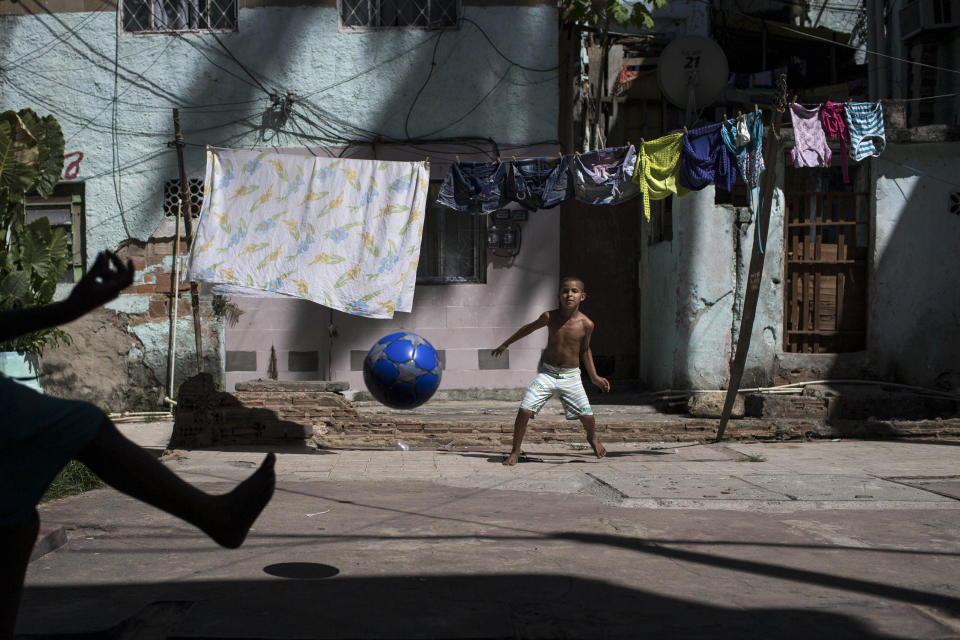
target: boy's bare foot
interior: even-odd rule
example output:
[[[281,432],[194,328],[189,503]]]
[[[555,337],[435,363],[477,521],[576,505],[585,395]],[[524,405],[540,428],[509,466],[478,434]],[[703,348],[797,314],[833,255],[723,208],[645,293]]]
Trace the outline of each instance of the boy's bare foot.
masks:
[[[606,450],[599,440],[597,436],[595,435],[587,439],[598,459],[606,456]]]
[[[517,464],[519,460],[521,453],[515,452],[510,454],[508,458],[507,458],[501,463],[505,466],[513,466]]]
[[[243,543],[250,528],[272,496],[275,488],[275,454],[271,452],[266,456],[259,469],[230,492],[215,498],[215,506],[212,510],[212,521],[204,530],[216,543],[228,548],[237,548]]]

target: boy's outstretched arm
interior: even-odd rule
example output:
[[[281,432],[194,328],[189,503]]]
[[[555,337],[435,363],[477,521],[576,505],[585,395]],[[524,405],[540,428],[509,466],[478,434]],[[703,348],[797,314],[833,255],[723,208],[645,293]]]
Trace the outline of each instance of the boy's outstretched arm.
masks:
[[[134,270],[131,260],[125,264],[112,252],[105,251],[100,253],[89,271],[74,287],[67,298],[62,301],[40,306],[10,310],[0,312],[0,341],[10,340],[31,332],[49,328],[75,320],[91,310],[117,297],[121,291],[133,282]]]
[[[525,337],[540,328],[547,326],[549,319],[549,312],[544,312],[534,321],[525,325],[518,330],[500,345],[490,352],[495,357],[499,357],[507,349],[510,344]]]
[[[599,376],[596,371],[593,357],[590,345],[590,340],[594,326],[591,322],[586,330],[584,338],[581,344],[580,356],[592,383],[604,392],[609,392],[610,388],[610,384],[607,379]]]

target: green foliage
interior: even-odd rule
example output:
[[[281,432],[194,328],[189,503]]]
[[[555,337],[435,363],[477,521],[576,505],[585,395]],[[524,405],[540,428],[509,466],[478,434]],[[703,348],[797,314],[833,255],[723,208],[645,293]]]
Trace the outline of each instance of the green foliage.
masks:
[[[624,27],[631,25],[643,29],[653,28],[654,21],[650,11],[663,7],[668,0],[638,0],[632,3],[625,2],[621,0],[561,0],[563,21],[567,23],[600,28],[606,31],[612,23]]]
[[[75,460],[70,460],[67,464],[56,476],[40,501],[42,503],[82,493],[105,486],[104,482],[86,466]]]
[[[69,263],[68,239],[63,229],[51,227],[46,218],[41,218],[28,224],[24,224],[25,200],[28,195],[50,196],[63,168],[64,140],[61,128],[53,116],[40,117],[29,108],[19,112],[7,111],[0,115],[0,311],[51,303],[56,290],[56,284],[63,278]],[[0,343],[0,350],[41,353],[44,346],[69,341],[67,334],[57,328],[32,333],[9,343]]]

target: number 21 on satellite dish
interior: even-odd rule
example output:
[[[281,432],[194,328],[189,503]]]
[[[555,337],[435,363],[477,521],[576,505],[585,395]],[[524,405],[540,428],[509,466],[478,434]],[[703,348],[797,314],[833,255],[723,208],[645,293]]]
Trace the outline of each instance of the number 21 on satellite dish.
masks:
[[[694,35],[686,35],[673,40],[661,53],[658,69],[658,81],[662,92],[669,102],[686,110],[686,123],[691,125],[699,110],[711,103],[728,84],[729,69],[726,57],[721,47],[713,40],[704,36]]]

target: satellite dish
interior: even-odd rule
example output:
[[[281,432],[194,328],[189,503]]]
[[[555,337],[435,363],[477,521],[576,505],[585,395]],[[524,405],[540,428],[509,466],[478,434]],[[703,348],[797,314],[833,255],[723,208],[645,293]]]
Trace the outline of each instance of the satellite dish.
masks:
[[[686,110],[686,120],[689,125],[699,109],[711,103],[728,84],[729,67],[726,57],[721,47],[712,39],[698,35],[687,35],[673,40],[661,53],[658,68],[658,80],[661,91],[670,103]]]

